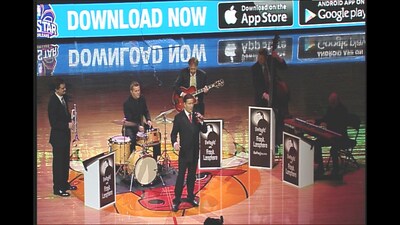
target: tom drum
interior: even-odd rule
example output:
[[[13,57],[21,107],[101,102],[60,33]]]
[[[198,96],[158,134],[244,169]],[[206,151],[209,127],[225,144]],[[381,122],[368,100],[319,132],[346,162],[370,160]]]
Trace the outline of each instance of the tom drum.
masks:
[[[152,129],[147,131],[146,133],[142,132],[138,132],[137,135],[136,144],[144,147],[153,146],[159,144],[161,139],[161,134],[158,128],[154,128]]]
[[[129,137],[125,136],[113,136],[108,140],[110,147],[110,151],[115,151],[115,164],[127,164],[130,154],[130,150],[131,140]]]

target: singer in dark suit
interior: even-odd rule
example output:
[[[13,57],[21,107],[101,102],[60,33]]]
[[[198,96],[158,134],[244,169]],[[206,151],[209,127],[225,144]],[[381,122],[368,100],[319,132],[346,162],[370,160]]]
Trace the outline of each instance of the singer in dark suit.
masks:
[[[77,190],[76,186],[71,186],[68,181],[69,173],[69,160],[71,136],[71,131],[73,124],[71,121],[71,116],[68,110],[68,100],[66,97],[66,83],[61,79],[57,78],[54,85],[55,93],[50,96],[48,107],[48,116],[51,128],[49,143],[52,145],[53,157],[52,167],[53,175],[53,194],[64,197],[71,196],[66,190]]]
[[[189,67],[182,69],[176,79],[174,85],[174,91],[183,98],[187,93],[181,90],[181,87],[188,88],[192,86],[196,87],[196,91],[202,88],[205,88],[203,93],[196,95],[197,102],[194,106],[194,111],[198,112],[204,115],[205,111],[204,98],[204,94],[208,92],[208,88],[206,87],[207,83],[207,77],[206,72],[198,68],[199,62],[197,58],[193,57],[188,60]]]
[[[175,116],[171,133],[171,141],[175,150],[179,151],[178,166],[178,174],[175,186],[175,197],[173,201],[172,211],[176,212],[180,204],[186,170],[188,171],[186,180],[187,188],[187,199],[192,205],[196,207],[199,205],[199,201],[195,199],[194,191],[194,187],[196,176],[196,172],[199,156],[199,135],[200,131],[206,134],[207,130],[206,124],[203,121],[203,117],[199,112],[193,112],[195,98],[190,94],[186,94],[183,99],[184,103],[184,110],[183,110]],[[180,142],[176,141],[179,133]]]

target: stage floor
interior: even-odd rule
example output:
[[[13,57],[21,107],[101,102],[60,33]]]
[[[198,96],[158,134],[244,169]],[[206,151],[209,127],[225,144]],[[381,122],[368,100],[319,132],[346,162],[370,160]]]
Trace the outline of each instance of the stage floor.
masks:
[[[48,142],[50,130],[47,114],[47,102],[52,91],[50,84],[53,77],[36,77],[37,162],[37,192],[37,224],[202,224],[207,217],[217,218],[223,214],[225,224],[325,224],[366,224],[366,197],[365,140],[359,144],[357,149],[362,168],[347,171],[342,181],[326,180],[318,180],[312,185],[300,189],[282,182],[282,165],[279,160],[272,170],[256,169],[249,169],[246,163],[229,168],[245,171],[241,174],[225,176],[215,175],[198,193],[200,200],[200,206],[195,208],[190,207],[175,213],[164,208],[160,210],[148,209],[140,203],[141,194],[125,193],[117,195],[117,204],[101,210],[96,210],[85,206],[83,200],[83,176],[71,170],[70,179],[77,184],[79,189],[66,199],[52,194],[52,149]],[[173,107],[171,99],[172,87],[177,71],[155,73],[151,72],[125,73],[108,75],[62,76],[67,84],[67,91],[72,97],[70,105],[77,104],[79,141],[77,148],[81,159],[86,159],[109,150],[109,138],[121,135],[121,126],[110,121],[123,119],[122,104],[129,95],[129,84],[133,79],[142,82],[142,92],[146,97],[152,118]],[[306,119],[319,117],[323,114],[327,104],[327,98],[330,92],[337,91],[350,112],[360,115],[365,128],[366,110],[366,70],[364,62],[355,62],[299,66],[291,66],[281,74],[290,87],[291,95],[289,107],[291,116]],[[248,150],[248,108],[253,102],[253,91],[249,68],[202,68],[201,63],[198,67],[207,71],[210,83],[224,78],[224,87],[210,90],[205,101],[207,119],[222,119],[224,123],[223,144],[224,159],[230,159],[239,146]],[[170,150],[170,132],[173,124],[155,124],[162,132],[162,149]],[[176,111],[167,116],[172,119]],[[165,132],[167,139],[164,147]]]

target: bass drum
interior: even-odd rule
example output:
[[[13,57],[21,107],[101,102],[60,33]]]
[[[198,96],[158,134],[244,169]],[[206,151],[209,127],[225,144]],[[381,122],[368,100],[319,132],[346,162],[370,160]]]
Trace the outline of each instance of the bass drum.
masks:
[[[133,173],[135,179],[142,185],[146,185],[151,183],[155,180],[157,173],[157,163],[155,159],[150,155],[146,153],[140,152],[132,152],[128,160],[128,173],[131,174]]]

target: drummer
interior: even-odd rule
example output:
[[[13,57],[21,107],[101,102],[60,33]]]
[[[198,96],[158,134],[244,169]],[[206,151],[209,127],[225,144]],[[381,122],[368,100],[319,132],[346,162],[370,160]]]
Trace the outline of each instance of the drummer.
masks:
[[[122,128],[122,135],[130,137],[131,141],[130,150],[131,154],[135,150],[137,136],[141,136],[141,134],[145,134],[147,130],[153,129],[149,111],[146,102],[145,97],[141,93],[140,83],[136,81],[132,81],[130,87],[130,92],[131,94],[123,104],[124,115],[127,122],[126,122],[125,131]],[[161,144],[159,143],[153,146],[153,157],[157,162],[157,158],[161,153]]]

